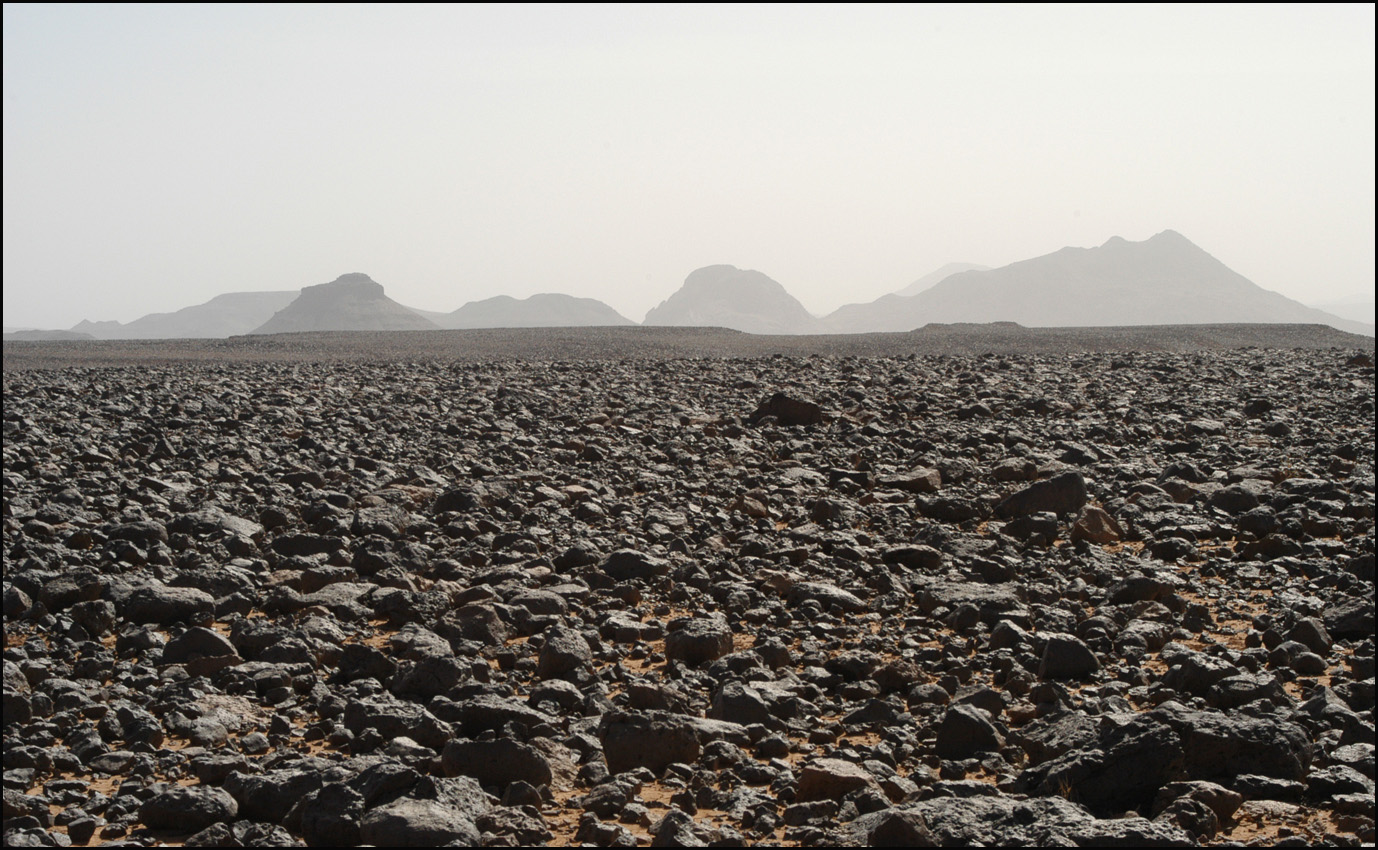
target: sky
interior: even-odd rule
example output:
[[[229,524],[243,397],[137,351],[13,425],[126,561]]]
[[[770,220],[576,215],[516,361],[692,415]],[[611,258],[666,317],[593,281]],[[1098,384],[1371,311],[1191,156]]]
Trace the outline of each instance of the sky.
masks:
[[[1309,304],[1373,294],[1375,267],[1375,6],[462,6],[73,6],[3,4],[3,324],[67,328],[83,319],[126,321],[203,302],[223,292],[294,289],[365,271],[404,305],[448,312],[473,299],[555,292],[600,299],[635,321],[674,292],[693,269],[719,262],[766,272],[817,314],[897,290],[950,261],[995,266],[1120,236],[1135,242],[1172,228],[1257,284]]]

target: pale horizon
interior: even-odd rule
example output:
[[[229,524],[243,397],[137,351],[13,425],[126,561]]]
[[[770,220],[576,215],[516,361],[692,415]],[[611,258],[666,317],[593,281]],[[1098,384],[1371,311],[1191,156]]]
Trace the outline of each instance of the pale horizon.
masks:
[[[554,292],[601,300],[637,323],[699,267],[725,263],[766,273],[817,315],[896,291],[949,262],[996,266],[1119,237],[1138,242],[1173,229],[1257,285],[1310,305],[1368,297],[1374,292],[1374,6],[991,7],[428,7],[50,6],[4,5],[4,325],[56,328],[178,310],[232,291],[294,290],[364,271],[402,305],[445,313],[484,298]]]

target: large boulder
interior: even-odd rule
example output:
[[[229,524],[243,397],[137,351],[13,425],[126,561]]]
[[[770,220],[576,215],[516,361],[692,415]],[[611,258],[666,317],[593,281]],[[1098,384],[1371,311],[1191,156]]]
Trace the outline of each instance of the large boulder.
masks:
[[[139,807],[139,818],[149,828],[157,830],[175,830],[179,832],[195,832],[214,824],[234,820],[239,810],[238,803],[230,794],[219,788],[204,786],[193,786],[187,787],[175,785],[150,797]]]
[[[609,770],[614,774],[645,766],[659,775],[671,763],[693,764],[702,751],[699,734],[691,718],[662,711],[645,711],[640,713],[610,712],[602,716],[598,728],[598,733]]]
[[[1035,483],[1010,495],[997,505],[996,514],[1003,518],[1020,517],[1042,512],[1049,512],[1060,515],[1077,513],[1086,505],[1088,497],[1085,479],[1079,472],[1069,471]]]

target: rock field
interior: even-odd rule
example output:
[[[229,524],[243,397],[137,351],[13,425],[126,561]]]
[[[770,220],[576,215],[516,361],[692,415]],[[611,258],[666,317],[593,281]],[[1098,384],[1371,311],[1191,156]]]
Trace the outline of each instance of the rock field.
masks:
[[[483,358],[255,355],[215,363],[214,355],[69,343],[4,347],[4,841],[7,846],[596,845],[1355,845],[1374,842],[1374,362],[1368,349],[1075,350],[962,355],[900,354],[889,352],[688,357],[680,348],[631,358]]]

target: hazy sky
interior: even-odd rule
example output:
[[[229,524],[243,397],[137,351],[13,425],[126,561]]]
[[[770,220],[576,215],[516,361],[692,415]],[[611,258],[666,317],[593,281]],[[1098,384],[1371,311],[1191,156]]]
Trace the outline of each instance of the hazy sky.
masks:
[[[1374,291],[1375,6],[1139,7],[536,7],[28,6],[3,5],[3,324],[66,328],[83,318],[128,321],[149,312],[175,310],[229,291],[294,289],[365,271],[405,305],[444,311],[492,295],[560,292],[601,299],[638,322],[698,267],[722,262],[766,272],[817,314],[896,290],[949,261],[997,265],[1120,236],[1136,241],[1173,228],[1255,283],[1310,303]]]

